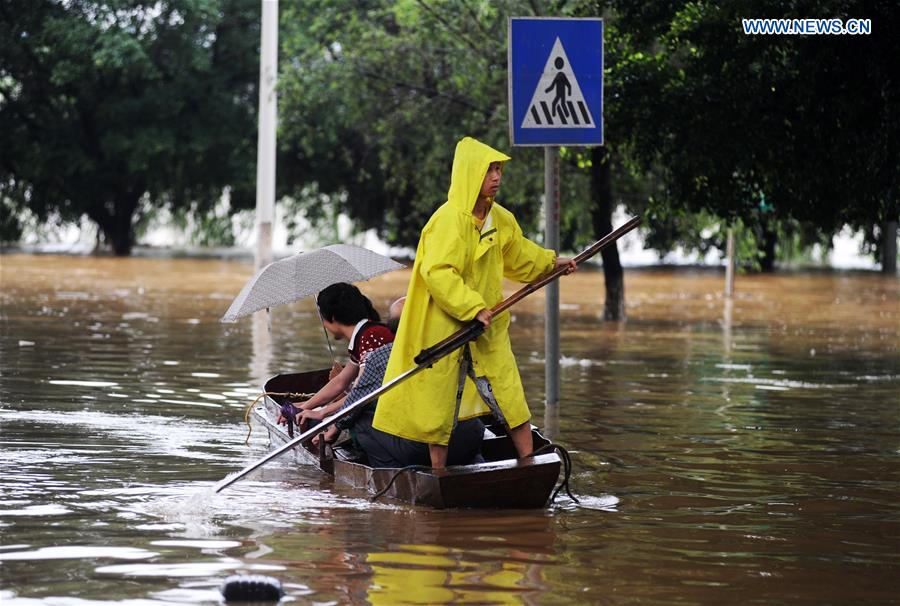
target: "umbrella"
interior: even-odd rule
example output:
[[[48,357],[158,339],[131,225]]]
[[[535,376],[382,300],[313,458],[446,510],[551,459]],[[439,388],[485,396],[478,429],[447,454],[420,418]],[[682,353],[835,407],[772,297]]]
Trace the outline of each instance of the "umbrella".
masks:
[[[335,282],[359,282],[404,267],[391,259],[358,246],[342,244],[335,244],[319,249],[298,254],[269,264],[248,281],[220,320],[224,322],[233,322],[256,311],[295,301],[317,293]]]

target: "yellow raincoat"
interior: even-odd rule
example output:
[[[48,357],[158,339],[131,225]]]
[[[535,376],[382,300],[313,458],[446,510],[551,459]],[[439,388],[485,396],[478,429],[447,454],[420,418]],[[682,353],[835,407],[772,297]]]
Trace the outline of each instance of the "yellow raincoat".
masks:
[[[480,310],[492,307],[503,299],[502,278],[506,277],[521,282],[531,282],[555,267],[556,254],[526,239],[512,214],[501,206],[492,202],[480,232],[472,212],[490,163],[508,161],[509,157],[467,136],[456,147],[447,202],[437,209],[422,231],[398,331],[384,379],[385,383],[416,365],[413,358],[423,349],[445,338],[473,319]],[[462,353],[462,348],[380,396],[372,426],[387,433],[430,444],[447,444],[452,427]],[[530,414],[509,340],[510,313],[504,312],[495,316],[486,332],[470,345],[476,376],[486,376],[510,428],[530,420]],[[490,411],[478,396],[473,382],[467,378],[459,419],[471,418]]]

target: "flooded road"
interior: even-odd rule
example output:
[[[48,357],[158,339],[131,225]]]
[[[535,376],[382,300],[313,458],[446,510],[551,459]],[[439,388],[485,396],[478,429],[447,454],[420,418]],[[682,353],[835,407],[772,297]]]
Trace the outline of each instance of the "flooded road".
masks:
[[[212,484],[265,454],[269,444],[258,428],[245,446],[244,412],[269,374],[326,367],[331,359],[311,301],[272,310],[270,332],[249,318],[231,325],[217,322],[252,271],[249,264],[219,261],[5,255],[0,258],[0,598],[3,605],[219,603],[219,583],[234,571],[267,574],[283,580],[292,604],[877,604],[900,603],[900,280],[869,273],[789,273],[772,276],[738,276],[736,298],[723,300],[721,273],[636,270],[626,271],[627,323],[601,323],[602,272],[582,271],[562,281],[562,394],[559,408],[543,408],[543,295],[536,295],[514,308],[512,339],[536,422],[571,452],[574,464],[572,487],[580,506],[565,497],[539,511],[436,511],[384,501],[372,503],[365,494],[335,485],[315,471],[275,462],[216,496]],[[381,311],[405,290],[408,273],[396,272],[360,285]]]

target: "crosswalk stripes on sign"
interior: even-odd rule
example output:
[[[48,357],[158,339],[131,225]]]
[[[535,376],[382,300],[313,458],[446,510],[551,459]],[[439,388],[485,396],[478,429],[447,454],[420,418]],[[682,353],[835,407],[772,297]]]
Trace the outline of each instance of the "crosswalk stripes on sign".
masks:
[[[595,123],[559,37],[557,37],[547,60],[542,74],[538,82],[520,128],[596,128]]]

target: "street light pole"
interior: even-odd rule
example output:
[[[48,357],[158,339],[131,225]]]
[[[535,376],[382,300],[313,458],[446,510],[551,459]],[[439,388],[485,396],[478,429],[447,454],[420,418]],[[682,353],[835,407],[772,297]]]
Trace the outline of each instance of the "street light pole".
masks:
[[[278,0],[262,0],[261,54],[260,61],[258,139],[256,205],[256,226],[257,236],[255,258],[255,267],[257,271],[272,262],[272,233],[273,227],[276,171],[275,166],[277,107],[276,90],[277,72],[278,18]]]

